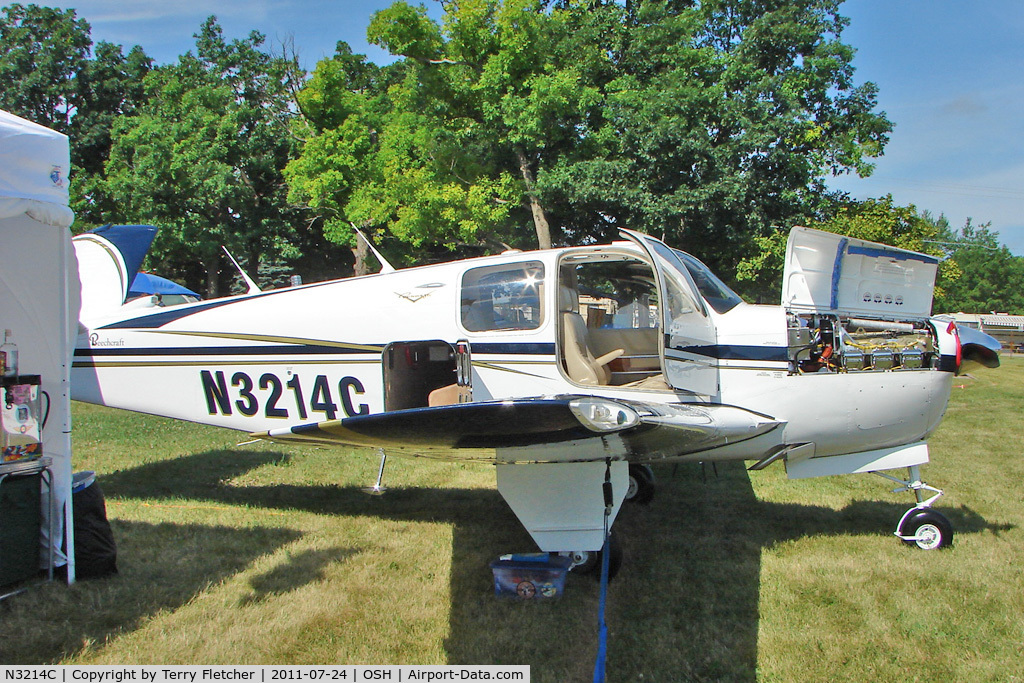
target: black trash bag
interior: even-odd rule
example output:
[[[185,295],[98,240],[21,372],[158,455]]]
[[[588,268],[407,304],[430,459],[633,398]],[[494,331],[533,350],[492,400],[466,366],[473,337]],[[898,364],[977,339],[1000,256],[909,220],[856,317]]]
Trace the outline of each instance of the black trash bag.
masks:
[[[82,579],[98,578],[118,573],[116,562],[117,551],[112,529],[107,519],[104,496],[98,484],[94,481],[79,490],[75,490],[72,495],[74,523],[75,553],[75,576]]]

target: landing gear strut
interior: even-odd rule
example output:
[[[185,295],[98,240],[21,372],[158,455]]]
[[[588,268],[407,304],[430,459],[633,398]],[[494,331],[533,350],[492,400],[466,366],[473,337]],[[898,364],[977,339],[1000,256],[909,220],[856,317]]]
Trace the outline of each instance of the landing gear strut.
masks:
[[[381,496],[387,490],[385,486],[383,486],[383,476],[385,468],[387,456],[383,448],[377,450],[381,457],[380,465],[377,479],[375,485],[371,487],[361,488],[362,492],[372,495]]]
[[[918,504],[904,513],[897,526],[895,535],[905,543],[926,550],[933,550],[950,546],[953,539],[953,526],[946,517],[931,508],[932,503],[943,495],[943,491],[923,483],[920,478],[919,466],[908,466],[908,480],[902,480],[879,471],[874,473],[901,485],[892,492],[914,491]],[[926,492],[931,492],[935,495],[926,498]]]

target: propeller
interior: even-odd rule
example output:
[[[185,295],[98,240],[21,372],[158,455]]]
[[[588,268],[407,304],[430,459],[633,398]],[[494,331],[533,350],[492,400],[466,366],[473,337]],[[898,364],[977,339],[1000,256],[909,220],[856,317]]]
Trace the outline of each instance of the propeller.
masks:
[[[1001,343],[993,337],[972,327],[958,325],[951,319],[945,331],[956,339],[956,375],[966,374],[969,370],[980,367],[991,368],[996,368],[1000,365],[999,354]]]

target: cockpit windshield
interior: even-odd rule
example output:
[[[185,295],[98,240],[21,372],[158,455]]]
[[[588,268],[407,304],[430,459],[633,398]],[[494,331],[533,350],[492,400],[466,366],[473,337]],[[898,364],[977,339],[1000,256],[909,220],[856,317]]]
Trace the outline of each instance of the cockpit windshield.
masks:
[[[741,297],[732,290],[716,276],[712,273],[708,267],[696,258],[684,252],[673,249],[673,251],[686,267],[694,281],[701,295],[717,313],[722,314],[727,312],[743,301]]]

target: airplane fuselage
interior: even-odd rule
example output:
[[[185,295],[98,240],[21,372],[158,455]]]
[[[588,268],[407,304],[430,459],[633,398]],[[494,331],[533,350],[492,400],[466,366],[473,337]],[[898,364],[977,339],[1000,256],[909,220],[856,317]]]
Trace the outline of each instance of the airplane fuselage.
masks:
[[[998,365],[997,345],[987,338],[963,346],[956,325],[928,317],[937,261],[931,256],[796,227],[789,238],[782,306],[747,305],[695,258],[639,233],[622,231],[628,241],[598,246],[519,252],[173,306],[160,306],[156,298],[123,303],[132,271],[116,245],[99,234],[76,237],[83,284],[83,320],[71,376],[75,399],[249,432],[273,441],[379,448],[387,453],[488,462],[495,465],[497,488],[542,551],[569,552],[575,564],[592,564],[623,501],[650,480],[645,464],[660,461],[754,460],[756,470],[782,459],[791,478],[906,469],[919,503],[899,522],[897,536],[925,547],[942,547],[952,536],[948,522],[924,510],[942,492],[920,483],[916,468],[929,460],[926,438],[938,426],[969,346],[988,366]],[[127,228],[106,231],[114,241],[132,237]]]
[[[72,380],[75,399],[251,432],[266,431],[299,422],[316,422],[426,405],[430,390],[455,383],[453,351],[467,355],[472,368],[463,400],[482,401],[575,394],[657,403],[726,404],[775,418],[782,428],[741,444],[714,447],[720,458],[757,459],[779,444],[814,443],[816,457],[897,446],[924,440],[940,422],[950,392],[952,373],[938,369],[951,341],[929,323],[921,323],[906,347],[926,349],[915,361],[882,368],[809,367],[792,342],[794,331],[808,328],[782,306],[734,303],[721,313],[705,299],[696,301],[707,324],[694,341],[676,345],[685,357],[665,368],[666,347],[673,344],[657,315],[656,277],[646,255],[630,243],[609,246],[509,254],[170,307],[117,311],[92,323],[79,337]],[[615,347],[624,352],[611,362],[608,378],[572,377],[565,320],[583,308],[593,356]],[[648,459],[705,459],[707,454],[665,447]],[[484,301],[489,308],[484,322],[472,319],[472,307]],[[580,286],[588,268],[596,268],[588,283],[604,284],[606,291]],[[515,299],[525,277],[532,292]],[[397,361],[407,376],[388,375]],[[572,303],[559,305],[571,286]],[[517,320],[495,320],[494,315],[514,316]]]

